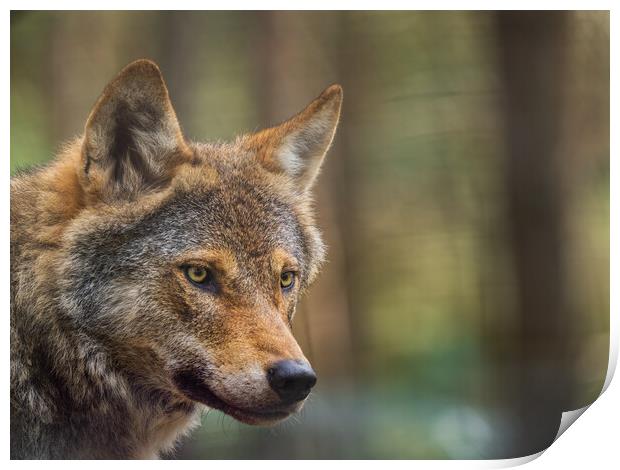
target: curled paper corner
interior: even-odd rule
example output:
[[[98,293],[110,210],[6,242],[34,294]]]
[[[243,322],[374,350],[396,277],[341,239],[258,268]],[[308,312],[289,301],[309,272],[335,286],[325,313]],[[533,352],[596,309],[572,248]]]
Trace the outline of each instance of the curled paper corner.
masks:
[[[610,345],[608,365],[605,381],[598,396],[589,404],[579,409],[563,412],[562,415],[560,425],[557,433],[553,441],[554,442],[604,393],[608,388],[614,375],[617,364],[618,354],[618,346],[617,337],[615,341],[610,334]]]
[[[610,341],[608,365],[605,381],[598,396],[589,404],[581,408],[574,410],[563,412],[557,434],[554,438],[552,445],[595,401],[599,399],[602,394],[607,390],[613,378],[617,364],[618,354],[618,340],[617,336],[613,334],[617,329],[613,323],[610,327]]]
[[[607,390],[613,378],[617,364],[618,354],[618,343],[617,338],[615,338],[610,335],[610,345],[608,365],[605,381],[598,396],[589,404],[581,408],[563,412],[558,430],[550,446],[538,453],[524,458],[525,459],[529,459],[523,462],[515,463],[515,465],[521,465],[522,463],[526,463],[536,458],[541,455],[558,440],[563,433],[583,415],[590,406],[599,399],[602,394]],[[516,461],[521,459],[512,459]]]
[[[543,450],[526,456],[493,461],[493,464],[487,468],[504,468],[521,466],[535,460],[547,451],[564,432],[592,405],[588,405],[584,407],[576,410],[567,411],[562,413],[558,430],[551,444]]]
[[[549,446],[539,452],[526,456],[508,459],[489,461],[489,465],[484,468],[504,468],[521,466],[535,460],[547,451],[573,423],[586,412],[586,410],[592,406],[608,388],[614,375],[617,364],[618,354],[618,338],[610,333],[610,346],[608,366],[605,381],[598,396],[590,403],[582,408],[566,411],[562,413],[557,433]]]
[[[581,408],[563,412],[561,418],[560,425],[551,445],[556,442],[563,433],[584,413],[608,388],[614,375],[617,364],[618,352],[618,348],[617,339],[615,342],[610,335],[610,345],[608,365],[605,381],[598,396],[589,404]],[[540,455],[546,451],[550,446],[541,452],[536,456]]]
[[[575,422],[591,405],[590,404],[575,410],[566,411],[562,413],[561,419],[557,434],[556,434],[551,445]]]

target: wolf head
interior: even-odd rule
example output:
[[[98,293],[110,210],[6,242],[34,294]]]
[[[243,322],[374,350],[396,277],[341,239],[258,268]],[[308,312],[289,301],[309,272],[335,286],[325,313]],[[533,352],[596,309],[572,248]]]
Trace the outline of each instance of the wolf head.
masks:
[[[78,330],[99,342],[113,362],[142,389],[208,405],[250,424],[274,423],[299,409],[317,378],[293,336],[290,328],[299,294],[311,283],[323,258],[323,247],[311,213],[310,189],[333,138],[340,113],[342,89],[332,85],[295,117],[273,128],[240,137],[231,144],[195,144],[184,139],[158,66],[142,59],[129,65],[106,87],[87,120],[76,169],[82,209],[66,233],[66,262],[60,267],[61,298]]]

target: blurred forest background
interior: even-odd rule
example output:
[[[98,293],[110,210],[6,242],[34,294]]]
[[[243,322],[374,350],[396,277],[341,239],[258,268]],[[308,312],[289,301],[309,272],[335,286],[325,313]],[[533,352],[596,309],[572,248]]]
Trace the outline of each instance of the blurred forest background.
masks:
[[[609,336],[609,18],[608,12],[13,12],[11,16],[11,171],[50,160],[61,143],[81,133],[90,109],[106,83],[125,65],[136,58],[151,58],[160,64],[186,136],[194,140],[230,139],[237,133],[272,125],[299,111],[327,85],[341,82],[345,95],[341,124],[317,188],[317,212],[329,249],[327,266],[299,307],[295,332],[320,378],[302,414],[273,429],[251,428],[211,410],[203,419],[204,425],[183,443],[175,458],[492,458],[521,456],[543,449],[554,439],[562,410],[580,408],[598,397],[607,371]]]

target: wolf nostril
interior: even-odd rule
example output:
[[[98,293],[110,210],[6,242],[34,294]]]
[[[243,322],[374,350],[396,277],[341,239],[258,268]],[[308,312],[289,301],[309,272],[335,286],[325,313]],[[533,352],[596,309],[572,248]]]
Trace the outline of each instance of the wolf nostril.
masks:
[[[309,394],[311,389],[316,383],[317,378],[309,364],[297,362],[292,360],[284,360],[276,363],[269,368],[267,372],[268,381],[271,387],[285,403],[293,403],[305,399]]]

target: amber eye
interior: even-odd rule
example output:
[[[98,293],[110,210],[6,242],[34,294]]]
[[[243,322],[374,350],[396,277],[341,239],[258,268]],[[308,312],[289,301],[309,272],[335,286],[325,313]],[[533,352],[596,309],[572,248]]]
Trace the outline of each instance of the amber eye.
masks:
[[[209,275],[207,268],[200,266],[186,266],[185,269],[185,273],[188,279],[192,282],[196,284],[204,284],[208,281]]]
[[[280,284],[283,289],[289,289],[294,285],[295,279],[295,273],[291,271],[286,271],[281,273],[280,278]]]

